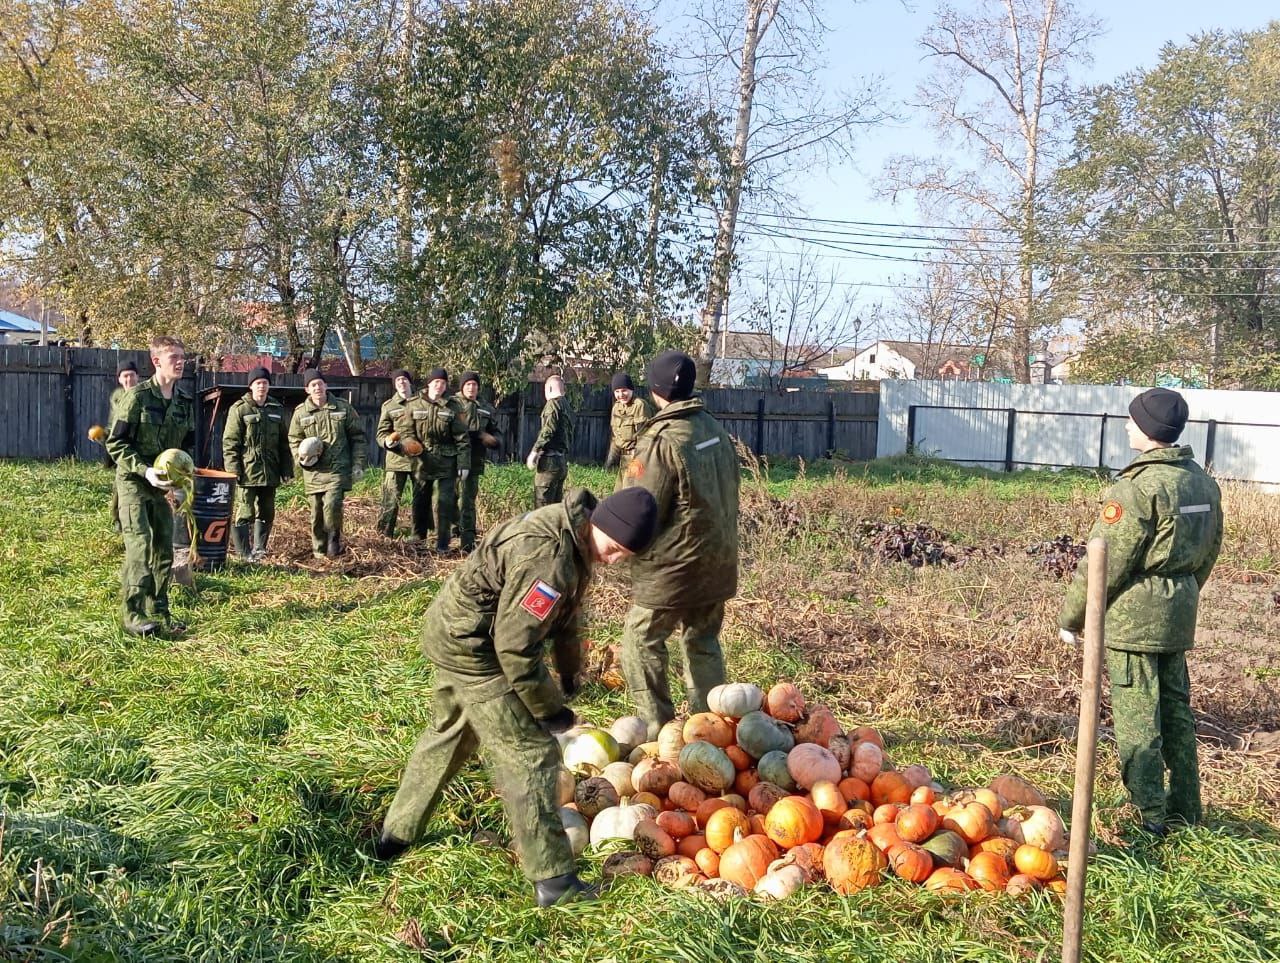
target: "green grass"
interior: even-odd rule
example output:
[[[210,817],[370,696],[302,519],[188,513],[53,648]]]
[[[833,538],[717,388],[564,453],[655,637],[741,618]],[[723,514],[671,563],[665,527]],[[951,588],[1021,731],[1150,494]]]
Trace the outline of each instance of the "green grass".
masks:
[[[745,901],[719,906],[630,879],[597,904],[539,912],[532,907],[528,885],[505,853],[470,842],[476,830],[505,831],[502,809],[480,764],[471,764],[450,789],[424,843],[390,868],[362,856],[413,741],[430,718],[430,670],[416,652],[418,626],[436,587],[431,581],[385,588],[341,579],[235,567],[204,579],[199,597],[178,596],[176,610],[195,630],[181,642],[129,640],[117,628],[119,543],[107,523],[108,474],[93,464],[0,463],[0,679],[0,960],[327,960],[664,961],[991,960],[1056,958],[1062,906],[1048,896],[1019,901],[979,896],[949,901],[894,882],[846,899],[814,887],[780,908]],[[1215,811],[1209,827],[1182,834],[1163,847],[1105,848],[1091,871],[1086,958],[1100,960],[1268,960],[1280,957],[1280,913],[1274,885],[1280,842],[1273,828]],[[884,466],[771,466],[768,481],[778,494],[805,483],[898,486],[907,494],[931,486],[961,486],[1015,499],[1030,491],[1068,498],[1082,479],[1043,473],[1007,477],[897,461]],[[957,743],[921,719],[909,745],[959,783],[1007,763]],[[734,634],[727,655],[735,676],[761,682],[805,671],[797,656]],[[486,474],[482,496],[488,503],[519,511],[531,498],[530,475],[513,466]],[[605,722],[626,709],[619,695],[593,686],[577,708],[588,718]],[[574,480],[607,492],[614,476],[597,469],[574,468]],[[619,624],[596,622],[592,637],[617,638]],[[371,472],[356,497],[373,497],[378,478]],[[600,857],[583,860],[588,878],[598,873]],[[282,503],[298,504],[296,486]]]

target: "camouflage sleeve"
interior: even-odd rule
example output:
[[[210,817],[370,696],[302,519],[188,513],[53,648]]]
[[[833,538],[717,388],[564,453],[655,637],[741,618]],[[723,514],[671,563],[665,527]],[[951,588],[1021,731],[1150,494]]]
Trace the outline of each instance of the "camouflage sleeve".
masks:
[[[278,433],[278,460],[280,477],[282,481],[292,478],[295,470],[288,432],[282,428]]]
[[[291,459],[295,457],[299,446],[305,438],[306,434],[302,424],[302,418],[305,404],[299,403],[295,408],[292,415],[288,432],[288,442],[291,453]]]
[[[561,415],[561,406],[555,401],[546,402],[542,411],[541,426],[533,445],[534,450],[542,450],[557,432]]]
[[[561,613],[561,607],[570,604],[574,596],[574,575],[567,575],[555,555],[535,547],[506,570],[494,623],[493,635],[496,654],[505,676],[535,718],[545,719],[555,715],[563,708],[563,694],[550,675],[543,654],[545,641]]]
[[[1193,573],[1198,585],[1201,589],[1207,581],[1215,565],[1221,549],[1224,532],[1224,518],[1219,499],[1214,505],[1215,530],[1205,562]]]
[[[376,438],[377,444],[381,447],[385,447],[386,438],[395,431],[394,423],[390,413],[390,409],[389,405],[384,405],[381,411],[376,431]]]
[[[352,469],[366,469],[368,460],[367,439],[362,417],[354,406],[348,405],[349,411],[348,417],[344,419],[349,449],[352,454]]]
[[[119,407],[117,419],[109,430],[106,445],[107,451],[118,465],[122,466],[127,473],[142,476],[148,466],[138,453],[135,442],[140,421],[142,405],[141,395],[135,390],[131,390]]]
[[[462,409],[455,407],[452,431],[455,443],[463,453],[469,450],[471,430],[471,419]]]
[[[1145,503],[1139,491],[1129,479],[1122,479],[1107,491],[1102,509],[1089,534],[1089,540],[1099,536],[1107,542],[1108,556],[1106,587],[1108,606],[1130,581],[1154,534],[1153,512],[1149,503]],[[1060,627],[1076,633],[1084,628],[1087,582],[1087,557],[1081,561],[1065,599],[1059,618]]]
[[[553,640],[553,658],[558,674],[562,676],[576,677],[582,668],[583,660],[583,623],[580,613],[575,613],[562,630],[558,632]]]
[[[223,433],[222,444],[224,470],[232,474],[236,475],[237,479],[242,479],[242,464],[240,454],[240,449],[243,443],[243,409],[239,403],[232,405],[228,414]]]

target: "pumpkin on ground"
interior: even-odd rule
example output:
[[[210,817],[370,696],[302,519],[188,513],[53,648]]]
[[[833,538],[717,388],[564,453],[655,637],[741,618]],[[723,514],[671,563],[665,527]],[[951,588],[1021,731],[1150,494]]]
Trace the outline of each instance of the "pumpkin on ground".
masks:
[[[852,742],[856,745],[862,742],[870,742],[883,750],[884,746],[884,742],[881,734],[875,728],[868,726],[858,726],[849,735]]]
[[[686,780],[705,792],[712,793],[723,793],[732,784],[736,774],[734,766],[722,749],[706,741],[692,741],[685,744],[679,755],[679,767]]]
[[[784,865],[796,865],[804,872],[806,881],[810,883],[817,882],[824,878],[823,863],[824,847],[817,843],[806,843],[789,850],[769,867],[770,872],[774,871]]]
[[[935,869],[932,856],[921,847],[913,843],[903,842],[891,848],[887,855],[888,862],[895,874],[906,881],[919,884],[924,882]]]
[[[557,793],[559,805],[563,806],[574,801],[576,785],[576,780],[572,773],[562,767],[558,772],[557,783]]]
[[[1015,897],[1022,896],[1041,888],[1042,883],[1030,875],[1024,874],[1016,874],[1011,877],[1006,885],[1005,892]]]
[[[993,779],[988,787],[1003,798],[1008,805],[1031,806],[1047,806],[1047,801],[1044,795],[1028,782],[1013,774],[1004,774]]]
[[[636,849],[646,856],[655,861],[676,854],[676,841],[657,823],[656,819],[646,819],[640,821],[636,826],[633,833],[633,839]]]
[[[763,712],[757,711],[746,715],[739,720],[735,735],[736,744],[757,761],[771,751],[789,752],[795,743],[794,737],[790,730],[782,723]]]
[[[767,874],[768,867],[778,856],[777,846],[767,837],[758,835],[751,835],[733,844],[720,856],[719,869],[721,878],[737,884],[748,891],[752,890],[761,877]]]
[[[632,784],[637,792],[650,792],[661,797],[667,795],[672,786],[682,778],[681,770],[676,764],[660,759],[645,759],[634,766],[631,776]]]
[[[930,891],[942,894],[951,894],[967,892],[979,889],[979,884],[971,877],[959,870],[947,867],[942,867],[934,871],[924,883],[925,888]]]
[[[604,880],[609,881],[625,876],[633,875],[648,876],[653,872],[654,864],[652,860],[638,852],[621,852],[612,854],[606,858],[602,866],[601,875]]]
[[[1011,877],[1009,867],[1003,856],[994,852],[983,852],[971,858],[966,868],[967,873],[978,882],[982,889],[989,891],[1004,891]]]
[[[744,796],[748,796],[750,792],[761,780],[761,776],[755,767],[740,770],[735,777],[733,785],[734,792]]]
[[[604,809],[591,821],[590,832],[590,843],[596,845],[607,839],[633,839],[635,828],[644,819],[656,819],[657,811],[649,805],[625,804]]]
[[[811,787],[810,798],[823,817],[824,822],[828,827],[837,825],[844,814],[848,811],[849,807],[834,781],[824,780],[816,783]]]
[[[729,717],[740,718],[751,712],[758,711],[763,707],[764,694],[760,688],[748,683],[728,683],[714,687],[708,695],[708,706],[711,711]]]
[[[848,769],[852,756],[853,744],[847,735],[842,733],[831,737],[827,744],[827,748],[832,752],[840,766],[842,773]]]
[[[680,809],[695,813],[706,800],[707,796],[702,790],[685,781],[678,781],[670,785],[667,791],[667,798]]]
[[[1014,855],[1014,865],[1018,872],[1032,877],[1043,882],[1053,879],[1059,874],[1059,866],[1053,854],[1030,844],[1024,844],[1019,846]]]
[[[620,795],[612,783],[602,776],[595,776],[582,780],[576,787],[574,800],[578,810],[588,819],[593,819],[604,809],[618,806],[621,800]]]
[[[757,770],[762,780],[776,785],[790,793],[795,791],[797,787],[788,764],[789,754],[778,750],[773,750],[761,757],[757,766]]]
[[[839,781],[838,786],[846,801],[851,805],[856,801],[870,801],[870,786],[863,780],[855,776],[849,776]]]
[[[689,813],[680,809],[661,812],[657,817],[657,823],[674,839],[678,841],[696,832],[696,824],[693,816]]]
[[[897,832],[895,822],[874,825],[866,831],[866,838],[875,846],[883,852],[887,852],[893,846],[903,842]]]
[[[939,821],[937,814],[930,806],[921,804],[912,804],[899,813],[895,822],[899,836],[907,843],[920,843],[927,839],[938,829]]]
[[[682,722],[674,720],[663,725],[659,731],[657,741],[659,758],[670,763],[676,763],[684,743]]]
[[[765,818],[766,833],[771,840],[786,849],[816,841],[823,835],[824,823],[822,815],[807,797],[789,796],[775,803]]]
[[[1065,845],[1065,829],[1061,819],[1055,811],[1045,806],[1014,807],[1007,811],[999,824],[1000,834],[1021,843],[1025,843],[1050,852],[1062,849]]]
[[[803,871],[798,866],[784,866],[769,872],[759,880],[753,889],[753,893],[766,899],[779,900],[786,899],[801,888],[805,882]]]
[[[734,729],[725,719],[713,712],[705,712],[692,715],[685,723],[682,730],[682,736],[686,747],[690,744],[701,741],[723,749],[734,742]]]
[[[708,847],[721,854],[740,839],[750,835],[750,822],[746,814],[731,806],[727,806],[714,812],[707,821],[704,831]]]
[[[608,730],[620,747],[621,754],[620,758],[628,756],[638,747],[643,747],[648,741],[648,728],[646,722],[637,716],[624,716],[616,720]]]
[[[806,706],[805,698],[794,684],[786,682],[776,683],[768,692],[765,701],[766,710],[770,716],[783,722],[796,723],[800,721],[803,716]]]
[[[798,743],[807,744],[816,744],[826,748],[833,738],[843,735],[843,731],[830,709],[824,705],[814,705],[809,708],[803,720],[796,728],[796,738]]]
[[[694,860],[684,856],[674,855],[657,861],[654,865],[653,876],[659,883],[674,889],[687,889],[695,886],[706,878],[699,869]]]
[[[873,742],[863,742],[856,745],[850,765],[850,775],[856,777],[870,786],[883,769],[884,757],[883,750]]]
[[[801,789],[808,791],[818,782],[825,781],[837,784],[841,777],[841,769],[833,753],[825,747],[812,742],[800,742],[786,756],[787,769],[795,783]]]
[[[919,764],[911,764],[902,769],[902,777],[914,788],[929,787],[934,780],[930,771],[926,766]]]
[[[761,781],[751,789],[748,795],[748,802],[749,810],[766,816],[770,809],[780,800],[789,796],[786,790],[768,781]]]
[[[608,764],[620,760],[620,746],[611,734],[601,729],[589,728],[580,732],[565,745],[563,754],[564,764],[571,771],[577,773],[596,774],[605,768]]]
[[[634,766],[629,763],[620,761],[611,763],[604,768],[600,775],[611,783],[620,798],[634,795],[635,791],[631,779]]]
[[[950,830],[940,830],[921,844],[924,849],[929,852],[939,866],[954,868],[960,867],[963,861],[968,858],[969,848],[964,839],[958,834]]]
[[[695,815],[695,820],[700,830],[704,830],[707,823],[712,815],[717,811],[724,808],[728,808],[730,804],[724,800],[717,797],[712,797],[707,799],[699,807]]]
[[[694,858],[700,850],[707,848],[705,836],[699,833],[695,833],[685,837],[678,842],[677,847],[677,854]]]
[[[874,845],[866,839],[852,833],[838,833],[825,848],[823,866],[826,879],[835,891],[843,895],[851,895],[879,882],[887,862],[886,856]]]
[[[735,743],[726,747],[723,747],[726,754],[734,765],[735,769],[740,773],[752,769],[754,760],[739,746]]]
[[[563,825],[574,857],[580,856],[590,841],[590,829],[588,821],[581,813],[576,810],[562,807],[559,811],[560,818]]]
[[[884,771],[875,776],[871,784],[871,800],[873,804],[878,806],[887,803],[901,804],[906,805],[909,801],[914,788],[901,774],[895,771]]]
[[[700,870],[709,878],[719,876],[720,853],[709,847],[704,847],[695,854],[694,859]]]
[[[977,843],[996,833],[996,826],[989,809],[981,803],[971,802],[959,808],[953,808],[943,820],[943,824],[946,828],[958,833],[969,844]]]

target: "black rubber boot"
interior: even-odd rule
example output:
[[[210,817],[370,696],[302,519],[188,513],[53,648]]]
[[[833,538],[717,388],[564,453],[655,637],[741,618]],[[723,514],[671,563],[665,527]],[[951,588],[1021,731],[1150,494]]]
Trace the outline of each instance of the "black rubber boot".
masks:
[[[343,550],[340,536],[336,534],[331,534],[328,538],[326,554],[329,558],[336,558],[342,554]]]
[[[123,628],[126,633],[133,636],[141,638],[154,634],[160,627],[159,622],[151,619],[137,620],[131,619],[123,622]]]
[[[388,862],[395,860],[410,848],[410,843],[383,832],[374,843],[373,852],[375,858],[381,861]]]
[[[265,557],[272,526],[260,520],[254,522],[253,545],[251,557],[254,561],[260,561]]]
[[[584,900],[593,900],[599,897],[598,890],[586,884],[574,873],[567,874],[535,882],[534,887],[537,905],[542,909],[559,903]]]
[[[250,550],[249,535],[250,527],[249,522],[234,522],[231,531],[231,539],[233,548],[239,558],[246,561],[250,559]]]
[[[1148,821],[1144,821],[1141,828],[1143,832],[1158,838],[1165,838],[1168,834],[1168,828],[1164,823],[1160,823]]]

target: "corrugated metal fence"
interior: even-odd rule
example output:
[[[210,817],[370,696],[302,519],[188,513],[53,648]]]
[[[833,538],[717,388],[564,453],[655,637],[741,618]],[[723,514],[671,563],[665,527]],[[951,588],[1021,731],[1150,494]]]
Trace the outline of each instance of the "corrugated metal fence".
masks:
[[[1081,467],[1122,468],[1134,458],[1125,430],[1129,402],[1143,387],[1006,385],[967,382],[889,381],[882,383],[877,455],[883,457],[912,450],[963,463],[1005,470],[1032,467]],[[1222,478],[1280,485],[1280,393],[1185,389],[1191,419],[1180,441],[1193,447],[1197,457]]]
[[[146,351],[0,345],[0,458],[101,458],[103,449],[86,437],[90,426],[105,423],[118,362],[132,357],[145,378],[152,368]],[[780,394],[746,389],[710,389],[703,396],[709,408],[730,432],[760,456],[817,459],[834,450],[852,459],[872,459],[876,450],[878,395],[871,392],[793,392]],[[580,462],[600,462],[607,453],[612,396],[608,388],[571,389],[576,428],[572,459]],[[523,457],[537,434],[543,398],[541,383],[533,383],[524,391],[504,398],[498,407],[504,457]],[[348,389],[346,396],[362,416],[370,444],[370,463],[381,464],[382,456],[374,437],[381,404],[392,393],[388,378],[325,378],[331,387]],[[198,406],[197,444],[201,463],[220,465],[219,437],[225,402],[217,412],[209,405]],[[215,385],[234,386],[246,384],[245,372],[188,371],[188,383],[203,391]],[[273,375],[273,384],[282,387],[301,387],[301,375]]]

